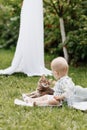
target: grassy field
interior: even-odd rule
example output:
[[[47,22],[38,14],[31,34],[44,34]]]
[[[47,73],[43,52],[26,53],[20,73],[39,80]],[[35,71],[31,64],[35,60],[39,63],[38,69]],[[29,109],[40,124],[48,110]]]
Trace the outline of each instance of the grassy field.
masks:
[[[25,75],[21,73],[20,73],[9,76],[0,76],[0,130],[87,130],[87,112],[83,112],[72,108],[68,108],[66,104],[62,104],[64,105],[60,108],[56,107],[33,107],[35,108],[19,106],[14,105],[14,99],[16,98],[20,98],[21,100],[21,94],[24,93],[34,91],[37,86],[37,82],[40,77],[28,77]],[[70,67],[70,71],[69,74],[72,78],[75,83],[80,85],[84,87],[87,87],[87,67],[77,67],[79,68]],[[12,51],[0,50],[0,69],[4,68],[9,66],[13,57],[14,52]],[[49,62],[47,62],[51,60],[47,55],[45,59],[46,61],[46,65],[48,68],[49,66]],[[53,78],[48,76],[47,78]]]

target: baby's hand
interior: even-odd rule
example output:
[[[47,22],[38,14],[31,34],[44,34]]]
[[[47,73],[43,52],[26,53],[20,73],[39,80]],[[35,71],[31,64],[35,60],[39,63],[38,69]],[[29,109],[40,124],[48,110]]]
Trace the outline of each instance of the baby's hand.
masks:
[[[52,83],[54,86],[56,83],[56,81],[54,79]]]
[[[59,96],[54,96],[54,98],[58,101],[62,101],[66,98],[65,97],[63,94]]]
[[[57,101],[61,101],[60,100],[59,96],[54,96],[54,97]]]

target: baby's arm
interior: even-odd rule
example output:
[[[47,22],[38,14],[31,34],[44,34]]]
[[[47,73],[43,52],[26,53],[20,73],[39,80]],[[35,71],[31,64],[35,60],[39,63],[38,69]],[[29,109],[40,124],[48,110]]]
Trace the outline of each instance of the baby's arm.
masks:
[[[54,96],[54,97],[57,101],[61,101],[65,99],[65,96],[63,94],[60,96]]]
[[[48,101],[48,104],[51,105],[59,105],[60,104],[60,100],[56,100],[55,98],[53,99]]]
[[[51,106],[60,105],[60,101],[58,101],[54,99],[50,100],[38,101],[34,102],[34,106]]]

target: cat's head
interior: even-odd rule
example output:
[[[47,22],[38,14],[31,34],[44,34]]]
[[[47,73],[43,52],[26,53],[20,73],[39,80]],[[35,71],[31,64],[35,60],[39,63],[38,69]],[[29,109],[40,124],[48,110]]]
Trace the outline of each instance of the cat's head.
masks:
[[[42,90],[42,91],[47,88],[50,87],[50,81],[44,76],[46,75],[42,75],[38,82],[38,85],[37,90]]]

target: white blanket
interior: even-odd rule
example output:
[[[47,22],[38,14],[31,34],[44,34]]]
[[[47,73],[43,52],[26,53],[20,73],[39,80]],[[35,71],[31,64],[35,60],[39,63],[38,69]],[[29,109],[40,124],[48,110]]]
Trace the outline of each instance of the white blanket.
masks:
[[[34,107],[34,104],[32,102],[28,102],[28,103],[19,99],[15,99],[14,102],[15,105],[23,106]],[[45,105],[40,105],[40,107],[47,107],[45,106],[52,107],[54,106],[57,107],[55,106],[60,107],[62,106],[62,104],[58,105],[49,105],[43,104]]]
[[[74,108],[79,110],[86,111],[87,109],[87,101],[83,101],[85,102],[74,102],[72,106]]]
[[[14,104],[22,106],[26,106],[33,107],[33,104],[31,103],[27,103],[24,101],[17,99],[15,99],[14,102]]]
[[[86,111],[87,109],[87,101],[83,101],[85,102],[74,102],[71,107],[79,110]],[[27,102],[24,101],[19,99],[15,99],[14,102],[15,105],[24,106],[33,107],[34,106],[32,102],[27,103]],[[63,105],[58,106],[58,105],[55,106],[57,106],[59,107]],[[50,106],[54,106],[52,105],[47,105]]]

